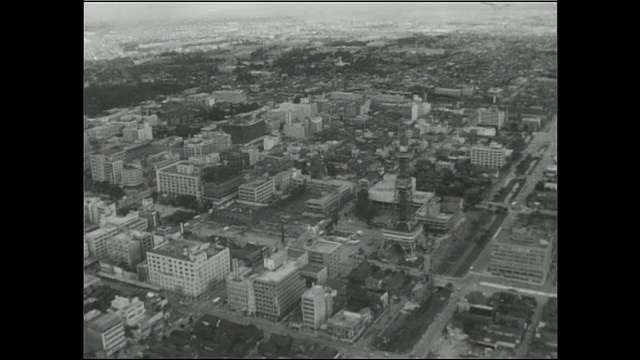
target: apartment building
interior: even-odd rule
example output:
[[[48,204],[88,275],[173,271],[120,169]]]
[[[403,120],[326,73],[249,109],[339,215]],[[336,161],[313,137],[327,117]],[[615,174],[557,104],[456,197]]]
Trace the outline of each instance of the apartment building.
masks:
[[[220,249],[209,243],[181,240],[166,243],[147,252],[147,259],[149,283],[159,286],[166,290],[194,298],[198,297],[212,285],[224,280],[230,271],[230,253],[228,248]]]
[[[256,307],[256,315],[271,321],[277,321],[281,319],[295,308],[299,304],[300,298],[305,289],[305,281],[301,278],[299,266],[296,262],[287,262],[278,268],[272,271],[267,271],[254,279],[254,288]]]
[[[183,195],[193,196],[198,199],[202,198],[203,193],[201,175],[201,168],[193,165],[186,161],[182,161],[176,164],[172,164],[165,167],[161,168],[156,171],[157,187],[157,191],[162,194]]]
[[[506,149],[501,145],[494,142],[489,145],[491,146],[480,145],[472,146],[470,152],[470,158],[471,164],[479,166],[497,169],[502,168],[506,163]]]
[[[110,226],[108,227],[104,227],[93,231],[86,234],[85,238],[88,245],[90,255],[95,258],[100,259],[107,258],[109,254],[108,249],[108,240],[114,236],[119,233],[118,228]]]
[[[263,204],[267,204],[271,199],[275,190],[275,185],[273,179],[258,179],[242,185],[238,187],[239,195],[239,200],[251,203]]]

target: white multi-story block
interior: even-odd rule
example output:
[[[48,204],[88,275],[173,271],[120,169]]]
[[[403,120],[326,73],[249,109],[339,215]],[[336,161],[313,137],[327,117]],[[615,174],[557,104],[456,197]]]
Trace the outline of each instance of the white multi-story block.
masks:
[[[506,148],[499,144],[495,143],[491,143],[490,146],[486,146],[480,145],[471,147],[470,154],[470,158],[471,164],[479,166],[487,167],[492,168],[502,168],[506,163]]]
[[[213,285],[224,280],[230,271],[230,253],[228,248],[219,251],[209,243],[205,243],[184,240],[169,242],[147,252],[147,259],[149,283],[159,286],[166,290],[192,297],[199,296]]]
[[[161,168],[156,171],[157,179],[157,191],[162,194],[183,195],[195,196],[198,200],[202,195],[202,183],[201,179],[200,168],[193,165],[186,161],[183,161],[178,163],[169,165],[165,167]]]

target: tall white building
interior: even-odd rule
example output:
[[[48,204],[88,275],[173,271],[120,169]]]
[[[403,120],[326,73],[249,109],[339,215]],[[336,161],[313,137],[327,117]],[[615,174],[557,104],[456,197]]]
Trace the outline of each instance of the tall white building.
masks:
[[[85,220],[90,223],[95,224],[99,223],[100,219],[104,217],[115,216],[116,214],[116,203],[111,203],[109,204],[102,200],[98,198],[85,198],[84,203],[84,208]]]
[[[115,227],[104,227],[93,231],[86,234],[85,238],[88,245],[90,255],[98,259],[102,259],[108,257],[108,243],[109,239],[115,236],[120,231]]]
[[[123,322],[127,326],[132,326],[136,324],[141,321],[144,317],[145,311],[144,303],[136,297],[131,300],[125,297],[116,296],[114,300],[111,303],[111,307],[108,311],[112,312],[118,315]]]
[[[295,262],[288,262],[273,271],[266,271],[254,280],[254,288],[256,307],[256,315],[273,321],[277,321],[281,319],[296,307],[298,306],[301,296],[305,289],[305,283],[300,274],[299,265]]]
[[[147,252],[148,273],[149,283],[159,286],[166,290],[192,297],[196,297],[200,295],[213,285],[224,280],[230,271],[230,253],[228,248],[218,250],[209,243],[182,240],[169,242]]]
[[[323,323],[331,316],[328,302],[332,301],[331,294],[326,292],[323,287],[319,285],[315,285],[304,292],[301,297],[301,306],[303,321],[303,328],[306,330],[318,330]]]
[[[275,185],[273,179],[258,179],[239,186],[239,200],[251,203],[265,204],[269,202],[273,196],[273,194],[275,191]]]
[[[178,163],[169,165],[165,167],[161,168],[156,171],[157,181],[157,191],[162,194],[183,195],[189,195],[200,199],[203,191],[200,170],[201,169],[186,161],[183,161]]]
[[[483,109],[478,110],[478,124],[486,126],[493,126],[500,129],[504,126],[505,120],[505,111],[500,111],[496,108],[493,107],[485,110]]]
[[[471,164],[479,166],[498,169],[503,167],[506,163],[506,149],[501,145],[497,143],[491,143],[490,146],[479,145],[471,147],[470,154],[470,158]]]
[[[122,179],[122,170],[124,167],[124,150],[102,154],[94,154],[90,156],[91,175],[94,182],[108,182],[112,184],[120,184]]]

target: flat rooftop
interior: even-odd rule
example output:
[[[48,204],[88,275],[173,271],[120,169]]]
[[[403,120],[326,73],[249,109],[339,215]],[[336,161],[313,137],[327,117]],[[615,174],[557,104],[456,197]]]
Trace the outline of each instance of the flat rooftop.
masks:
[[[520,228],[514,229],[506,229],[502,228],[496,235],[495,240],[498,243],[509,245],[514,245],[533,248],[546,249],[551,243],[550,237],[542,231],[531,229]]]
[[[327,267],[322,265],[316,264],[309,264],[300,270],[304,273],[316,274],[320,273],[320,272],[326,268]]]
[[[204,252],[209,257],[218,253],[213,244],[194,241],[186,240],[179,240],[175,241],[171,241],[158,247],[148,251],[148,252],[183,260],[190,261],[188,254],[197,255]],[[188,249],[187,255],[185,255],[184,248]]]
[[[240,188],[247,188],[254,189],[272,180],[270,179],[257,179],[250,182],[240,185]]]
[[[360,324],[364,319],[360,314],[342,310],[328,320],[327,323],[334,326],[346,328],[354,328]]]
[[[88,327],[98,332],[103,332],[107,331],[115,326],[116,326],[122,322],[119,317],[116,313],[108,313],[103,315],[96,318],[89,322]]]
[[[200,168],[197,166],[189,162],[189,161],[184,160],[177,163],[174,163],[165,167],[158,169],[158,171],[160,171],[164,173],[170,173],[184,175],[189,176],[193,176],[197,175]],[[183,173],[179,173],[177,169],[179,165],[193,165],[194,169],[194,171],[191,175]]]
[[[266,282],[273,282],[277,283],[281,281],[295,272],[299,270],[299,265],[295,262],[291,261],[287,261],[281,266],[273,271],[266,271],[256,278],[256,280]]]

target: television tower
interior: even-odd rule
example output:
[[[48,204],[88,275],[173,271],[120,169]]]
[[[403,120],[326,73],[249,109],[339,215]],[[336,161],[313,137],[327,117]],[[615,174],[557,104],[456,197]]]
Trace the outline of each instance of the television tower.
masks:
[[[399,162],[400,173],[395,182],[396,193],[395,195],[399,209],[398,226],[400,228],[408,229],[409,211],[408,207],[410,199],[412,199],[412,180],[410,174],[410,162],[412,155],[409,151],[408,146],[407,125],[402,117],[399,122],[399,144],[396,155]]]
[[[396,156],[399,162],[399,173],[396,179],[395,186],[395,202],[397,207],[398,213],[397,221],[391,222],[389,226],[382,231],[385,244],[398,243],[405,253],[413,258],[414,256],[417,243],[423,239],[423,226],[415,221],[415,214],[411,211],[410,204],[413,199],[413,188],[412,179],[410,173],[410,162],[413,155],[409,150],[407,130],[407,123],[403,118],[399,118],[399,145],[396,151]]]

